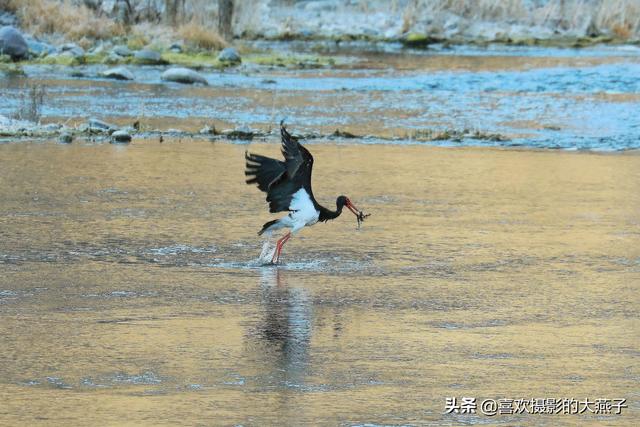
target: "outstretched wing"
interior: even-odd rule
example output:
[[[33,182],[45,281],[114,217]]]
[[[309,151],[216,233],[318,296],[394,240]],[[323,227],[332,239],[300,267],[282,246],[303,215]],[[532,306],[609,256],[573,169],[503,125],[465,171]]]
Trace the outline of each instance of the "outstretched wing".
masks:
[[[311,173],[313,165],[313,158],[309,151],[299,143],[297,139],[290,135],[284,126],[282,121],[280,125],[282,142],[282,146],[281,150],[284,157],[288,175],[290,177],[296,177],[299,173],[308,179],[308,183],[310,186]]]
[[[245,153],[247,184],[257,183],[259,189],[267,193],[266,199],[269,203],[271,212],[289,211],[291,207],[292,196],[301,188],[305,188],[311,196],[311,175],[313,164],[313,158],[309,151],[287,132],[281,121],[282,151],[284,162],[260,155]]]
[[[245,175],[248,177],[246,181],[247,184],[257,184],[260,191],[268,192],[271,187],[282,178],[286,171],[286,167],[284,162],[264,156],[245,152],[246,166]]]

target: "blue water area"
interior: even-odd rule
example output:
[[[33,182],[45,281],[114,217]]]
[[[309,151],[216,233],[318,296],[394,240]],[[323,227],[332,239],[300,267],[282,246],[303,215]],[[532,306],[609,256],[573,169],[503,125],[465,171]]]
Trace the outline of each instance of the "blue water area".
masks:
[[[81,119],[91,117],[118,119],[145,117],[172,124],[172,128],[180,128],[180,121],[187,120],[192,124],[220,121],[228,124],[270,128],[283,116],[299,130],[327,132],[338,127],[369,138],[356,139],[349,142],[402,144],[423,143],[442,145],[487,145],[596,150],[640,149],[640,49],[629,47],[596,50],[554,49],[527,49],[529,56],[569,56],[584,57],[588,54],[601,59],[593,65],[533,67],[504,70],[448,70],[352,69],[294,70],[254,67],[226,71],[202,70],[209,83],[209,87],[194,87],[160,81],[161,67],[133,67],[135,82],[116,82],[95,77],[106,66],[87,66],[79,69],[87,77],[73,78],[66,70],[50,66],[26,66],[27,79],[0,78],[3,98],[0,113],[7,115],[19,107],[24,81],[40,81],[47,85],[49,96],[43,111],[44,117]],[[502,138],[463,138],[425,142],[414,136],[426,130],[467,130],[466,134],[497,134]],[[482,55],[523,56],[524,48],[482,49]],[[436,53],[440,55],[478,55],[480,51],[468,47]]]

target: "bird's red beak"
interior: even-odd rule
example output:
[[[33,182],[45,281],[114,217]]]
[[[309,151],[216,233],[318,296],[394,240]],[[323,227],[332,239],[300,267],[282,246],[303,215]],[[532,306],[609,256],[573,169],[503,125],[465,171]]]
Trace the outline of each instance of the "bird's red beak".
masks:
[[[352,204],[350,200],[347,200],[346,205],[346,206],[354,215],[358,216],[360,215],[360,211]]]

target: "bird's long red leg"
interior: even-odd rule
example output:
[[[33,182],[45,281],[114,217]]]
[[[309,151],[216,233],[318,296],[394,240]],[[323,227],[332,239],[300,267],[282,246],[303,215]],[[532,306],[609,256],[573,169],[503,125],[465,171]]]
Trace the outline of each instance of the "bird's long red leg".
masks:
[[[274,264],[278,262],[281,251],[284,244],[288,241],[291,236],[291,232],[288,232],[287,234],[277,241],[276,248],[274,255],[272,259],[272,263]]]

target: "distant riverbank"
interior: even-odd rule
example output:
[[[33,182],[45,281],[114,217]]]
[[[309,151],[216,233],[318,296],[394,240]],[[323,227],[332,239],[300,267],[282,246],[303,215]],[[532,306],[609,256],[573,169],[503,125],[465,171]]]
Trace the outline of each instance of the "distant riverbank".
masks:
[[[192,65],[161,63],[141,66],[135,62],[135,53],[119,64],[79,61],[70,66],[33,61],[5,64],[20,70],[12,74],[0,73],[0,84],[4,98],[0,111],[7,119],[0,122],[0,139],[7,141],[32,138],[71,140],[84,138],[110,142],[115,131],[126,131],[128,138],[183,138],[232,139],[239,142],[277,138],[273,128],[284,118],[295,134],[312,141],[343,141],[367,144],[422,144],[446,146],[487,146],[604,151],[634,150],[640,148],[640,122],[635,112],[640,110],[640,48],[631,45],[594,47],[578,49],[493,45],[485,46],[435,46],[427,50],[408,48],[398,43],[365,44],[354,42],[340,44],[285,41],[274,42],[258,41],[239,47],[240,62],[220,68],[206,59],[219,60],[215,57],[194,56]],[[124,47],[117,44],[99,54],[107,57]]]

